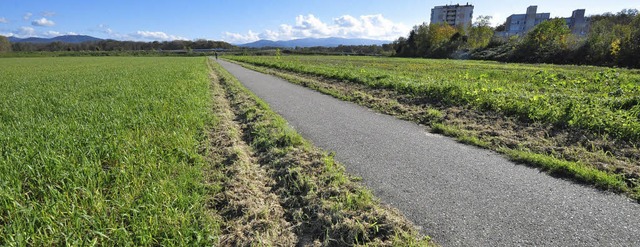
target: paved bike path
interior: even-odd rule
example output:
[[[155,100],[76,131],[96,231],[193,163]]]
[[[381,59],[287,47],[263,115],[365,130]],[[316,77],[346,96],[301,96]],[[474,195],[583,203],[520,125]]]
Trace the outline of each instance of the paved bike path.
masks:
[[[286,119],[292,127],[317,146],[336,153],[336,159],[345,165],[349,173],[362,177],[364,184],[374,192],[383,202],[394,206],[443,246],[503,246],[526,245],[561,246],[640,246],[640,205],[624,197],[548,176],[535,169],[513,163],[493,152],[461,144],[449,138],[429,133],[419,125],[374,112],[366,108],[333,98],[275,77],[256,72],[225,61],[218,61],[222,66],[236,77],[244,85],[269,104],[272,109]]]

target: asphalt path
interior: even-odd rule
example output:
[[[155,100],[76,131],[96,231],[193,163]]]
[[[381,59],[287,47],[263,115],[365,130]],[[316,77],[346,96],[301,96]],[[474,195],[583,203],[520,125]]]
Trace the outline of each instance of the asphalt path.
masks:
[[[427,132],[424,127],[386,115],[377,113],[361,106],[342,101],[272,76],[262,74],[225,61],[218,62],[241,81],[244,85],[269,104],[272,109],[286,119],[292,127],[318,147],[335,152],[337,160],[345,165],[349,173],[363,178],[363,182],[383,202],[397,208],[440,245],[448,246],[640,246],[640,205],[622,196],[599,191],[593,188],[549,176],[535,169],[512,163],[497,153],[461,144],[449,138]]]

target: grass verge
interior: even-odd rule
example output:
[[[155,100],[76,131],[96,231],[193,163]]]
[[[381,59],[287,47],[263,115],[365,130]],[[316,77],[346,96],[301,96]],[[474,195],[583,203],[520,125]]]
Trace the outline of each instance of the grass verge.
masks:
[[[345,173],[344,168],[335,162],[332,156],[313,147],[287,125],[286,121],[270,110],[268,105],[244,88],[236,79],[214,62],[209,63],[226,95],[237,122],[242,140],[250,146],[256,161],[273,182],[270,192],[276,194],[284,212],[284,219],[291,224],[299,245],[326,245],[331,246],[362,245],[421,246],[430,244],[429,238],[420,236],[413,226],[397,211],[380,204],[369,191],[359,185]]]
[[[214,100],[213,113],[219,120],[210,132],[210,157],[213,170],[219,171],[225,176],[210,177],[209,181],[222,185],[221,193],[216,194],[209,204],[210,208],[214,209],[222,219],[221,229],[222,233],[216,245],[229,246],[249,246],[256,243],[266,246],[294,246],[298,241],[290,223],[284,219],[284,211],[276,194],[270,191],[275,182],[259,164],[251,148],[242,140],[243,136],[227,98],[226,91],[220,86],[217,73],[211,73],[211,89]]]
[[[289,81],[347,101],[353,102],[400,118],[429,126],[432,131],[456,138],[461,142],[501,152],[514,161],[537,167],[554,175],[572,179],[580,183],[590,184],[602,189],[623,193],[640,202],[640,173],[636,171],[637,165],[634,161],[633,153],[638,151],[630,151],[630,158],[617,158],[605,150],[615,149],[615,143],[607,139],[598,141],[598,137],[583,131],[559,128],[551,124],[544,124],[523,122],[516,118],[504,116],[496,112],[481,112],[470,108],[429,103],[407,94],[397,92],[393,90],[371,87],[358,83],[328,78],[316,75],[303,74],[271,68],[267,68],[240,62],[232,61],[253,70],[281,77]]]

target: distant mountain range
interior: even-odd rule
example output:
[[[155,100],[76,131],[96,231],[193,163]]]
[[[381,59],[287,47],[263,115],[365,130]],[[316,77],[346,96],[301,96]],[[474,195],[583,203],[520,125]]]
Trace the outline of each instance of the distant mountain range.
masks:
[[[364,39],[352,39],[331,37],[329,38],[309,38],[297,39],[285,41],[281,41],[261,40],[249,43],[237,45],[243,47],[252,48],[275,47],[285,48],[304,47],[336,47],[342,45],[348,46],[353,45],[381,45],[391,43],[391,41],[376,40]]]
[[[55,42],[72,43],[80,43],[94,41],[99,41],[103,39],[101,39],[90,36],[84,35],[66,35],[50,38],[40,38],[34,37],[24,38],[8,37],[10,43],[40,43],[42,44]]]
[[[353,45],[381,45],[391,43],[390,41],[363,39],[353,39],[330,37],[332,38],[307,38],[284,41],[279,41],[261,40],[250,43],[237,45],[241,47],[253,48],[276,47],[284,48],[305,47],[336,47],[342,45],[348,46]],[[45,44],[54,42],[73,43],[79,43],[104,40],[102,39],[85,35],[66,35],[50,38],[41,38],[33,37],[25,38],[7,37],[11,43],[34,43]]]

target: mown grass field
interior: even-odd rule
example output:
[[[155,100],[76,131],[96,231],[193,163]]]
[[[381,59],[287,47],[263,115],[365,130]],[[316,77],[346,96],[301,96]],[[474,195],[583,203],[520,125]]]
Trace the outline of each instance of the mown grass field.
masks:
[[[479,61],[414,59],[371,57],[323,56],[235,56],[230,59],[276,70],[270,72],[341,98],[357,102],[422,123],[429,125],[436,131],[457,137],[462,141],[500,151],[519,161],[538,166],[563,176],[567,176],[608,189],[630,192],[635,198],[640,198],[640,152],[637,147],[640,140],[640,71],[597,67],[514,64]]]
[[[2,58],[0,62],[0,246],[94,246],[182,246],[285,245],[308,244],[341,245],[365,244],[407,246],[421,246],[429,244],[402,215],[391,209],[380,205],[368,190],[358,185],[331,156],[310,145],[262,102],[216,64],[205,58],[146,57],[50,58]]]

